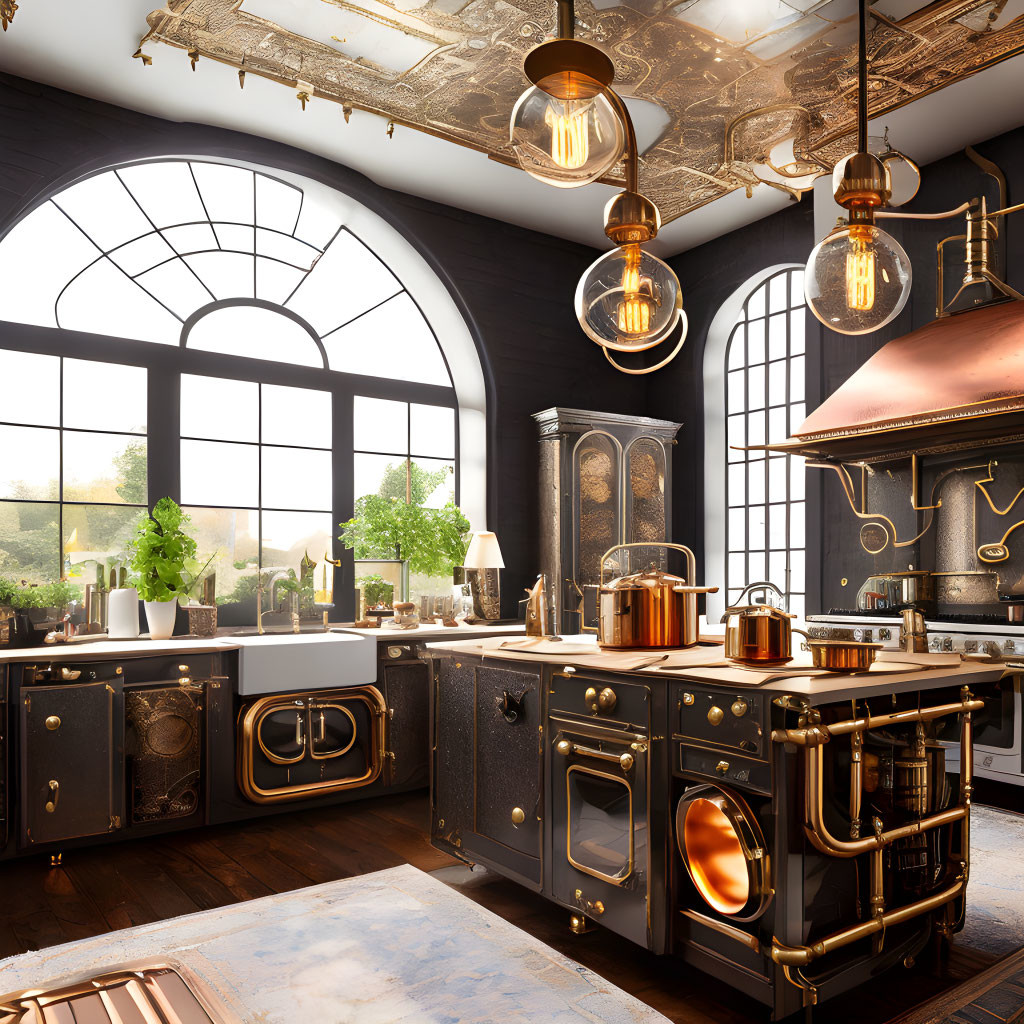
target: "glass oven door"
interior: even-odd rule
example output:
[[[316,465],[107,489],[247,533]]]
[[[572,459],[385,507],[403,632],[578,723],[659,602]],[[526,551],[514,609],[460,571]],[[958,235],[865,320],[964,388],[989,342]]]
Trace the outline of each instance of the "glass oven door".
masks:
[[[647,739],[641,735],[575,723],[552,721],[555,731],[552,759],[553,847],[552,883],[555,896],[568,907],[649,949],[648,893],[649,883],[647,779]]]

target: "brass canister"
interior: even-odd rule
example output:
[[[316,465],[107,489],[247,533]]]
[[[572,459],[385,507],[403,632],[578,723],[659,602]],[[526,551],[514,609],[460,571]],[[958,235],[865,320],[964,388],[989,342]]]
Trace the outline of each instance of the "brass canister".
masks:
[[[697,599],[699,595],[717,592],[718,587],[698,587],[691,585],[695,575],[695,558],[689,547],[668,543],[634,543],[618,545],[608,550],[601,559],[601,581],[598,594],[598,643],[602,648],[619,649],[683,648],[695,645],[699,640]],[[620,550],[653,547],[678,550],[685,555],[687,566],[687,578],[676,576],[652,565],[647,569],[621,576],[606,583],[604,579],[604,566],[614,552]]]

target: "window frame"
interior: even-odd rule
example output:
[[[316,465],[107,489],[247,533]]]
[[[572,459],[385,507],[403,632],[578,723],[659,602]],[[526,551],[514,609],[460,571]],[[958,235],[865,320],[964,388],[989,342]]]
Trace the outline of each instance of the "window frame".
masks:
[[[455,415],[455,502],[462,504],[463,417],[474,423],[485,414],[482,369],[464,319],[441,281],[403,235],[355,198],[312,179],[242,159],[200,153],[159,155],[100,166],[82,175],[54,183],[0,230],[0,244],[14,227],[46,202],[57,200],[64,190],[98,174],[157,163],[198,162],[243,168],[299,191],[304,201],[307,191],[337,196],[349,214],[324,246],[324,251],[346,231],[395,277],[399,289],[380,303],[332,328],[331,334],[400,294],[407,295],[423,318],[444,363],[450,384],[427,384],[317,367],[188,349],[187,334],[200,316],[222,306],[246,304],[271,308],[300,323],[324,353],[323,341],[317,331],[295,311],[260,298],[235,297],[212,301],[183,320],[179,343],[175,345],[0,319],[0,349],[141,367],[147,370],[147,427],[146,438],[149,509],[165,494],[180,503],[180,385],[182,373],[329,391],[332,397],[332,514],[336,531],[354,513],[353,407],[355,395],[451,408]],[[335,618],[351,620],[355,607],[353,553],[343,547],[335,534],[332,556],[342,563],[334,568]],[[425,294],[424,299],[454,337],[445,346],[415,290],[423,289],[426,276],[445,294],[439,301]],[[473,347],[474,364],[451,364],[449,347],[462,357]],[[483,482],[475,480],[470,494],[474,504],[482,504]],[[486,452],[482,438],[473,444],[472,457]],[[371,230],[378,243],[371,245],[365,236]],[[64,537],[60,534],[60,558],[63,565]],[[101,259],[110,259],[95,241]],[[464,390],[469,405],[459,401]],[[396,252],[396,244],[410,252]],[[407,284],[406,273],[416,284]]]
[[[707,598],[708,622],[717,622],[729,605],[728,551],[729,535],[728,465],[729,442],[728,435],[728,358],[730,345],[738,325],[752,319],[746,315],[750,298],[763,286],[766,290],[766,305],[764,313],[766,354],[764,363],[767,389],[768,351],[767,329],[770,312],[767,296],[770,279],[804,269],[802,264],[784,263],[770,266],[750,277],[731,293],[719,308],[709,329],[703,357],[704,406],[704,516],[705,579],[719,584],[720,592]],[[806,615],[811,609],[813,569],[809,561],[811,545],[812,502],[809,485],[805,478],[804,578],[802,591]],[[812,398],[808,379],[811,362],[806,356],[810,346],[805,320],[805,404]],[[766,535],[765,558],[767,579],[770,546],[767,535],[769,523],[766,515]],[[786,549],[787,576],[791,549],[787,514]],[[787,366],[792,358],[789,352],[789,325],[787,321]],[[787,297],[787,318],[797,307],[792,307]],[[787,421],[789,414],[789,386],[787,373]],[[787,507],[789,503],[790,483],[787,470]],[[783,589],[787,581],[772,581]],[[765,508],[769,505],[766,478]],[[766,438],[770,443],[784,438]],[[749,557],[745,557],[745,564],[749,570]],[[799,425],[790,423],[791,431]],[[751,412],[744,406],[743,415]],[[767,419],[768,405],[763,410]]]

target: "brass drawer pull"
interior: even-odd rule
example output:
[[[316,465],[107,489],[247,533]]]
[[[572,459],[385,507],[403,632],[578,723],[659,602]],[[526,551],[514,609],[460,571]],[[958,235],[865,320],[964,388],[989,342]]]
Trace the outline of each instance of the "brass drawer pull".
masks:
[[[59,782],[56,780],[50,780],[48,784],[50,798],[45,805],[44,809],[48,813],[54,813],[57,806],[59,795]]]
[[[45,727],[50,731],[56,731],[61,726],[61,720],[59,716],[55,715],[50,715],[45,720]]]
[[[634,767],[637,755],[643,753],[646,748],[638,744],[633,744],[637,754],[628,751],[618,754],[576,744],[566,739],[562,739],[556,745],[556,752],[563,756],[569,756],[574,753],[615,763],[625,772],[629,772]]]
[[[511,819],[514,827],[517,827],[525,821],[525,813],[523,809],[519,807],[514,807],[511,814]]]
[[[64,681],[73,681],[78,679],[81,675],[81,669],[70,669],[66,666],[62,666],[60,672],[61,679]]]

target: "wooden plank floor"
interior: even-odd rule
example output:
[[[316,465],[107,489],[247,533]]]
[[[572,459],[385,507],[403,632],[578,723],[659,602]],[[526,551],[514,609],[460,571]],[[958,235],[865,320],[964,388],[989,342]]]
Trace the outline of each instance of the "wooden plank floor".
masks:
[[[426,794],[418,793],[362,801],[339,806],[70,852],[61,868],[51,868],[44,857],[31,857],[0,865],[0,957],[280,892],[408,863],[436,876],[484,906],[612,981],[680,1024],[746,1024],[768,1020],[766,1008],[668,957],[657,957],[601,928],[583,937],[569,933],[566,912],[517,885],[480,869],[472,869],[431,848],[427,837],[428,809]],[[830,1024],[881,1024],[988,966],[991,961],[955,950],[940,976],[920,964],[911,970],[898,969],[865,990],[822,1007],[815,1019]]]

